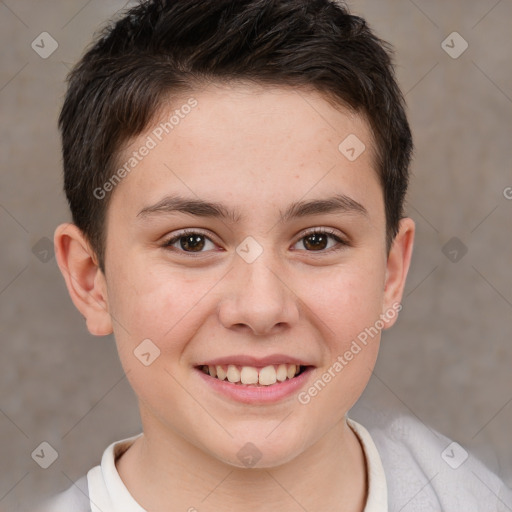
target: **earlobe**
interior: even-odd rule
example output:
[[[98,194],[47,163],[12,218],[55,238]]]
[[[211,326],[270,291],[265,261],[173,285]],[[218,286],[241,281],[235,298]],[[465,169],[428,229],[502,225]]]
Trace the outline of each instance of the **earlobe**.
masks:
[[[103,273],[98,265],[96,256],[90,245],[81,230],[74,224],[66,223],[57,227],[54,236],[56,259],[67,286],[68,291],[74,304],[86,320],[87,326],[90,333],[98,336],[107,335],[112,332],[112,321],[109,313],[106,281]]]
[[[397,317],[396,312],[401,301],[410,264],[412,255],[414,241],[415,225],[413,220],[409,218],[404,218],[400,220],[399,230],[390,249],[387,261],[385,285],[384,292],[383,315],[386,322],[385,328],[391,327],[395,322]],[[387,312],[393,312],[393,314],[386,315]]]

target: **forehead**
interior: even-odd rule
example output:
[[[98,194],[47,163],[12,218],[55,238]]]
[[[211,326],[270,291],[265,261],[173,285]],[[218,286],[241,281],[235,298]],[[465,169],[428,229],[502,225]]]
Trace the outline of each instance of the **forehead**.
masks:
[[[308,194],[325,195],[336,187],[360,203],[364,201],[366,195],[381,191],[374,163],[374,142],[368,125],[362,117],[342,107],[334,108],[319,92],[300,89],[247,85],[214,85],[170,99],[160,111],[146,131],[133,140],[120,156],[118,163],[122,166],[130,162],[135,164],[117,186],[111,204],[124,197],[123,203],[133,205],[141,209],[162,199],[166,193],[205,199],[223,200],[251,208],[280,203],[293,196],[295,200]]]

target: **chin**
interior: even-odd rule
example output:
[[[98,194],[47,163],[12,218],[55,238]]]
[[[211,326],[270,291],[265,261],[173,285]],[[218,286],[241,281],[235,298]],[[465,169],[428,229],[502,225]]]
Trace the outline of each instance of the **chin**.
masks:
[[[283,442],[283,436],[277,436],[272,440],[265,434],[251,435],[246,431],[244,435],[230,439],[227,444],[221,447],[213,447],[208,450],[212,455],[220,461],[234,467],[242,469],[259,469],[274,468],[283,465],[297,457],[302,451],[303,447],[286,436],[286,443]]]

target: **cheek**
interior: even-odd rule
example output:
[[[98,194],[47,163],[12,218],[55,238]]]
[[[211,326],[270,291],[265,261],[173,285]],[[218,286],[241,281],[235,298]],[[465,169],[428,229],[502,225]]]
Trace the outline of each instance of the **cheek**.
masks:
[[[114,330],[121,359],[125,353],[131,352],[145,339],[149,339],[163,352],[181,352],[186,341],[192,338],[195,332],[201,325],[200,317],[204,314],[203,306],[207,301],[202,301],[218,280],[209,274],[196,278],[184,277],[183,272],[171,271],[167,268],[159,269],[148,269],[143,272],[137,272],[130,266],[130,274],[124,269],[118,268],[112,276],[109,286],[109,302],[116,326]]]
[[[321,333],[326,351],[324,362],[311,386],[301,393],[298,398],[300,403],[306,405],[311,416],[323,418],[327,425],[339,420],[357,401],[370,379],[377,358],[380,340],[380,329],[375,327],[380,318],[383,290],[378,284],[382,271],[366,269],[338,270],[325,279],[317,280],[318,285],[323,282],[323,286],[310,286],[304,290],[309,290],[307,296],[307,307],[311,312],[311,318]]]
[[[312,276],[302,283],[302,290],[297,294],[302,298],[310,310],[321,322],[326,339],[334,343],[344,343],[356,336],[367,327],[374,325],[381,312],[383,296],[383,288],[380,284],[383,271],[375,264],[373,268],[367,266],[333,269],[333,271]]]
[[[119,357],[127,378],[138,397],[148,405],[166,403],[169,399],[170,392],[177,400],[181,400],[180,388],[175,379],[181,372],[178,368],[188,343],[205,322],[206,296],[216,283],[210,279],[187,279],[175,271],[170,273],[168,268],[165,273],[150,271],[141,274],[142,278],[129,280],[122,277],[120,272],[114,284],[113,309],[112,313],[116,318],[114,332]]]

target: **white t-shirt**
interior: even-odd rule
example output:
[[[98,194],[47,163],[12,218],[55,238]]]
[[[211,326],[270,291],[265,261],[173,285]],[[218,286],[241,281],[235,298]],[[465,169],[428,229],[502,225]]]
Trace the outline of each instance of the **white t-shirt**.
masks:
[[[87,477],[82,479],[66,491],[57,496],[44,508],[44,512],[145,512],[144,508],[136,502],[122,481],[116,467],[115,461],[122,455],[139,436],[135,436],[124,440],[113,443],[105,450],[100,465],[93,468],[87,473]],[[370,435],[366,429],[354,421],[347,419],[349,425],[360,440],[364,453],[368,470],[368,496],[364,512],[387,512],[387,489],[385,475],[377,449]]]
[[[365,455],[368,474],[368,495],[364,512],[512,512],[512,492],[498,477],[465,451],[461,446],[429,428],[413,417],[400,415],[391,420],[385,416],[370,415],[373,425],[368,430],[354,420],[346,419],[349,425],[360,440]],[[117,472],[115,461],[134,441],[137,436],[111,444],[104,452],[100,466],[96,466],[70,488],[53,499],[39,512],[146,512],[131,495]]]

